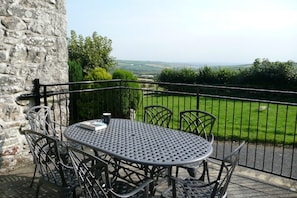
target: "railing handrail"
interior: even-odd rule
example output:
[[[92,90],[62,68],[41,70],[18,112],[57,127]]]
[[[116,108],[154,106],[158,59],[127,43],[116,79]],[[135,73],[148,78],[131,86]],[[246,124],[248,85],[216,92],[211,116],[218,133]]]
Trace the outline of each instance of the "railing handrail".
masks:
[[[183,86],[189,87],[204,88],[226,89],[232,90],[249,91],[264,92],[273,93],[277,93],[292,94],[297,95],[296,91],[289,91],[271,89],[255,88],[237,87],[233,86],[219,85],[215,85],[195,84],[181,83],[161,82],[153,82],[141,80],[131,80],[115,79],[111,79],[113,80],[109,80],[89,81],[79,81],[75,82],[55,83],[48,83],[50,84],[44,83],[40,83],[40,86],[48,86],[46,87],[52,86],[56,86],[73,85],[77,85],[94,83],[98,83],[117,82],[130,82],[150,84],[166,85]]]
[[[35,82],[38,82],[38,88],[43,87],[51,87],[58,86],[73,85],[94,84],[98,83],[119,82],[130,82],[147,84],[164,85],[170,85],[187,87],[202,88],[207,88],[224,89],[228,90],[247,91],[264,92],[271,93],[288,94],[292,94],[297,96],[297,92],[293,91],[274,90],[270,89],[248,88],[238,87],[220,86],[214,85],[194,84],[180,83],[158,82],[153,82],[141,80],[131,80],[115,79],[110,80],[86,81],[58,83],[48,83],[50,84],[43,83],[39,83],[39,80],[35,80]],[[70,93],[89,92],[101,90],[116,89],[127,88],[124,86],[113,86],[105,88],[79,89],[72,90],[66,89],[58,91],[48,91],[46,95],[51,96],[63,93]],[[140,88],[143,90],[149,91],[153,91],[171,94],[182,94],[191,95],[195,96],[197,93],[178,91],[163,90],[161,91],[156,90],[147,88]],[[36,93],[36,89],[33,93],[23,94],[18,97],[21,100],[25,100],[29,98],[35,98],[40,97],[40,98],[44,97],[44,93]],[[207,94],[199,93],[201,96],[214,97],[214,98],[219,97],[227,99],[242,100],[246,100],[246,98],[239,97],[223,96],[222,95],[218,96],[213,94]],[[269,102],[275,104],[296,105],[297,103],[289,102],[272,101],[249,98],[248,100],[252,100],[260,102]]]

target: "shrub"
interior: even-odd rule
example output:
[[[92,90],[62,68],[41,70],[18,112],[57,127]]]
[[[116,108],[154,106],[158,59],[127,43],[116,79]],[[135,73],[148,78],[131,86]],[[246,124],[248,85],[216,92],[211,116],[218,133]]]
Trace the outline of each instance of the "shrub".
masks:
[[[92,84],[83,85],[82,88],[85,89],[98,89],[98,90],[90,92],[84,92],[80,94],[80,98],[78,102],[78,109],[77,111],[79,114],[80,119],[85,120],[100,118],[103,112],[105,111],[109,111],[108,106],[108,105],[110,101],[108,97],[109,91],[99,90],[99,88],[103,88],[111,85],[108,83],[90,83]],[[111,74],[109,74],[105,69],[98,67],[93,68],[95,69],[90,70],[88,74],[85,76],[84,80],[96,81],[101,80],[111,80],[112,78]]]
[[[141,93],[139,89],[140,87],[139,83],[135,82],[122,82],[122,81],[116,85],[122,87],[119,89],[117,89],[112,92],[112,97],[110,101],[112,101],[112,109],[113,117],[120,117],[129,118],[130,110],[131,109],[137,110],[141,97]],[[112,75],[112,79],[132,80],[131,81],[137,80],[137,77],[131,72],[126,70],[120,69],[116,69]],[[124,89],[126,88],[130,87],[129,88],[131,89]]]

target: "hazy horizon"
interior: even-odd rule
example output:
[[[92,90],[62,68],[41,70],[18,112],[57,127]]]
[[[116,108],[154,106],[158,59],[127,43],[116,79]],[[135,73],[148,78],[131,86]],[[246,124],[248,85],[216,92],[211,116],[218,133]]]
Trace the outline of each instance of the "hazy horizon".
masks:
[[[130,60],[148,60],[170,62],[225,64],[252,64],[256,58],[266,58],[273,62],[277,61],[284,62],[291,60],[297,62],[297,0],[252,0],[248,1],[226,0],[211,0],[207,1],[197,0],[146,0],[133,0],[119,1],[111,0],[107,1],[101,0],[83,2],[79,0],[66,1],[67,10],[68,36],[71,29],[84,36],[91,36],[95,32],[112,40],[113,51],[110,55],[117,59]]]
[[[116,61],[124,61],[147,62],[155,62],[166,63],[179,64],[183,64],[198,65],[202,66],[207,65],[214,66],[218,66],[223,65],[221,66],[226,66],[230,65],[231,66],[235,66],[246,65],[253,64],[254,61],[253,61],[249,63],[242,63],[226,62],[184,62],[172,61],[168,61],[152,60],[143,60],[121,59],[116,59]],[[285,62],[287,62],[286,60]]]

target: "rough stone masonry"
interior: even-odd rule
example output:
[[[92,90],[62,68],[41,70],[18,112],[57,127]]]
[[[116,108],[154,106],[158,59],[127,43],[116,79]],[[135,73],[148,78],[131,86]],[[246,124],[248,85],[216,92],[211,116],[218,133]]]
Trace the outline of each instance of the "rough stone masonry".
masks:
[[[19,166],[24,166],[31,158],[23,136],[19,132],[25,128],[29,128],[25,114],[29,107],[34,105],[33,100],[18,100],[18,95],[31,93],[33,86],[32,81],[37,78],[40,79],[40,83],[51,83],[68,82],[68,70],[67,61],[68,57],[67,48],[67,30],[65,0],[0,0],[0,86],[0,172],[12,170]]]

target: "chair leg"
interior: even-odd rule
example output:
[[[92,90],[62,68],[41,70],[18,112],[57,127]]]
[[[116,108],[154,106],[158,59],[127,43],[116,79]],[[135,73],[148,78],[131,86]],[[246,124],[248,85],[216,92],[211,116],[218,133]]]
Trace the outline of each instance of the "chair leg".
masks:
[[[172,182],[172,194],[173,198],[176,198],[177,197],[176,188],[176,182],[174,179]]]
[[[152,171],[151,169],[150,171],[148,166],[146,166],[145,171],[145,175],[149,176],[151,179],[154,179],[154,174],[153,174],[155,170],[155,167],[152,167]],[[153,196],[155,194],[156,190],[155,185],[156,185],[156,181],[153,181],[149,186],[149,190],[151,195]],[[157,177],[158,179],[158,176]]]
[[[209,184],[210,182],[210,177],[209,173],[208,164],[209,163],[205,162],[205,167],[208,181]]]
[[[209,173],[207,161],[204,161],[203,164],[203,171],[199,179],[199,180],[204,181],[205,181],[205,176],[207,176],[208,182],[210,182],[210,178]]]
[[[42,184],[43,183],[39,181],[37,185],[36,193],[35,197],[38,198],[39,194],[39,191]]]
[[[30,185],[30,187],[32,187],[34,182],[35,177],[37,169],[37,165],[35,164],[34,172],[33,175]]]
[[[145,198],[148,198],[149,190],[149,186],[146,186],[145,189]]]
[[[169,187],[171,184],[172,168],[173,167],[168,167],[167,174],[167,183]]]
[[[180,167],[176,166],[176,177],[178,177],[178,174],[179,168]]]
[[[73,198],[74,198],[78,197],[76,193],[76,188],[74,188],[72,192]]]
[[[65,189],[63,189],[63,187],[59,189],[58,193],[60,198],[69,198],[71,197],[76,198],[76,195],[75,190]]]

